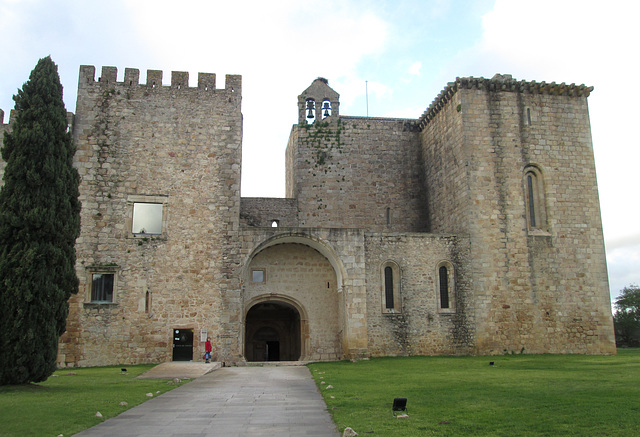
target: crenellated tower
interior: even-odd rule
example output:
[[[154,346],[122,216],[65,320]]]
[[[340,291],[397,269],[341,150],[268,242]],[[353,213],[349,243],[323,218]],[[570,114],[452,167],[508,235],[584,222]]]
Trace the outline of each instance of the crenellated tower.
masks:
[[[232,273],[237,267],[237,239],[232,237],[239,227],[241,147],[242,136],[241,76],[227,75],[225,88],[216,88],[215,74],[199,74],[197,87],[189,87],[187,72],[172,72],[170,85],[162,85],[163,71],[148,70],[145,84],[139,83],[139,70],[126,68],[123,82],[117,81],[116,67],[104,67],[96,81],[94,66],[81,66],[73,137],[76,145],[76,164],[81,178],[82,230],[77,246],[77,272],[80,279],[80,292],[72,298],[68,328],[62,342],[60,362],[87,365],[120,362],[156,362],[171,359],[172,344],[165,344],[173,330],[195,336],[192,345],[197,348],[200,343],[199,329],[215,339],[217,359],[232,360],[237,354],[240,328],[237,321],[221,315],[240,311],[236,296],[240,278]],[[92,294],[92,282],[108,280],[109,293],[98,298]],[[183,311],[194,305],[207,311]],[[108,344],[102,341],[102,334],[114,340]]]

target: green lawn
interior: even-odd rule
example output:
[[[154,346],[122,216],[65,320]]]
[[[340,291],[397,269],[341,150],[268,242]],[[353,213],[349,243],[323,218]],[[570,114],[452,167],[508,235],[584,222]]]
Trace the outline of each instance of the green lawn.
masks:
[[[43,383],[14,386],[0,386],[0,436],[49,436],[54,437],[62,434],[67,437],[93,426],[149,399],[147,392],[156,396],[177,386],[167,384],[167,380],[151,379],[138,380],[134,378],[155,366],[153,365],[132,366],[68,369],[56,371],[53,376]],[[99,411],[104,417],[100,419],[94,415]],[[121,367],[126,367],[126,374],[121,373]],[[120,402],[128,402],[127,406],[119,406]]]
[[[640,436],[640,349],[626,349],[616,356],[546,355],[521,355],[486,357],[429,357],[383,358],[354,362],[315,363],[309,366],[341,431],[348,425],[362,436],[610,436]],[[44,383],[0,387],[0,436],[68,436],[99,423],[149,399],[147,393],[157,395],[173,388],[166,380],[135,380],[136,376],[154,366],[127,366],[128,374],[121,374],[120,367],[89,368],[58,371]],[[409,418],[395,420],[390,408],[394,397],[407,397]],[[102,419],[95,417],[97,410],[103,415]],[[123,400],[128,406],[119,406]]]
[[[485,357],[418,357],[382,358],[353,362],[316,363],[309,366],[340,431],[349,426],[362,436],[569,436],[640,436],[640,349],[619,350],[618,356],[546,355],[520,355]],[[391,405],[395,397],[407,397],[408,418],[398,419],[392,416]]]

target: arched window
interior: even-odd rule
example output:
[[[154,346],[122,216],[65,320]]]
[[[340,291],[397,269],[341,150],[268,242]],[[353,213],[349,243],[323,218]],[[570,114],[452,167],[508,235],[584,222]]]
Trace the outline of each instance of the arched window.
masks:
[[[448,270],[446,266],[441,266],[439,269],[439,280],[440,302],[440,308],[445,309],[449,309],[449,293],[448,274]]]
[[[438,264],[436,273],[437,281],[436,291],[438,304],[438,311],[446,313],[449,312],[455,312],[455,280],[453,264],[448,261],[443,261]]]
[[[544,183],[540,169],[534,166],[527,166],[524,171],[524,180],[523,180],[525,199],[525,208],[527,227],[530,230],[537,229],[546,230],[547,222],[546,211],[544,197]]]
[[[385,283],[384,281],[385,295],[385,305],[386,309],[394,309],[394,295],[393,297],[394,287],[393,272],[392,267],[388,266],[384,268]]]
[[[398,264],[392,261],[388,261],[383,264],[381,270],[381,280],[382,286],[381,288],[382,312],[389,314],[401,312],[400,279],[400,270]]]

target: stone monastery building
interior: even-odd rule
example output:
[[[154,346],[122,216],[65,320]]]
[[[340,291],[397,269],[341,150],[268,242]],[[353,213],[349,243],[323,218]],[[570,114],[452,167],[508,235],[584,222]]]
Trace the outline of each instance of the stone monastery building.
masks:
[[[206,337],[213,339],[213,359],[231,364],[251,361],[348,359],[373,356],[460,354],[544,353],[615,354],[615,348],[602,229],[587,102],[591,86],[518,81],[507,75],[485,78],[458,78],[447,86],[420,117],[413,119],[351,117],[340,114],[339,95],[320,77],[298,96],[299,121],[292,128],[286,154],[286,198],[242,198],[240,193],[242,132],[242,77],[228,74],[224,89],[216,89],[215,74],[199,74],[197,87],[188,87],[188,73],[173,71],[170,86],[162,86],[162,71],[147,71],[146,85],[140,83],[138,69],[126,69],[121,83],[115,67],[104,67],[97,81],[94,66],[82,66],[72,130],[76,147],[75,164],[81,176],[82,230],[77,242],[77,273],[80,279],[80,292],[70,298],[70,315],[59,348],[60,366],[86,366],[202,359]]]

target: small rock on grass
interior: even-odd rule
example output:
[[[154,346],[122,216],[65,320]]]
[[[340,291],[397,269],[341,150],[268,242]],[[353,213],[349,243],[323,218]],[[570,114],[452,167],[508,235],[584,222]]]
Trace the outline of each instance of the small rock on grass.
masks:
[[[358,436],[358,432],[357,434],[352,428],[348,427],[344,430],[342,437],[353,437]]]
[[[95,417],[101,418],[104,416],[99,412],[100,411],[96,412]]]

